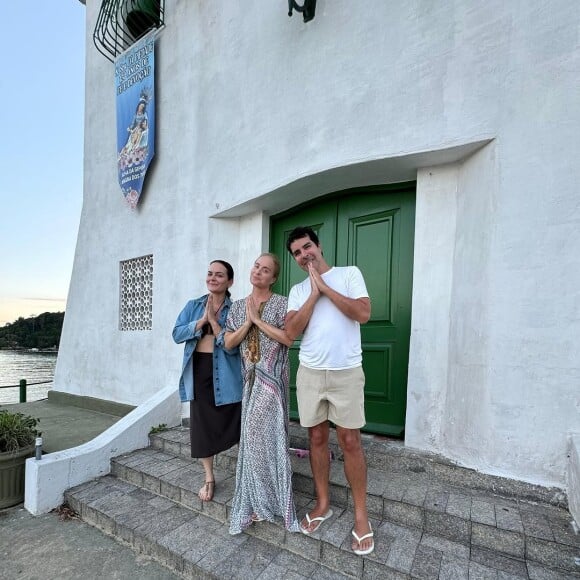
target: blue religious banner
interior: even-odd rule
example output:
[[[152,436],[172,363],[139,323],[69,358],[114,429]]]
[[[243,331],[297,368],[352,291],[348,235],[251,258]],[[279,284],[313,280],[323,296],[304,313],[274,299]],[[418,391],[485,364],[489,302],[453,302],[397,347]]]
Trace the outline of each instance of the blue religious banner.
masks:
[[[124,196],[131,208],[135,209],[141,195],[146,174],[154,155],[155,131],[154,69],[154,31],[137,42],[115,60],[116,94],[118,180]]]

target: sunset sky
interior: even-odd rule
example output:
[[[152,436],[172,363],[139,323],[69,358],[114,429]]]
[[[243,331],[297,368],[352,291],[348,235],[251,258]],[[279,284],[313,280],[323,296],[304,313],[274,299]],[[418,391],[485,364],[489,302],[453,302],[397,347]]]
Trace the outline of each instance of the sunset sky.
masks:
[[[2,4],[6,25],[0,38],[0,52],[2,60],[2,75],[0,83],[0,125],[2,132],[0,147],[0,301],[0,325],[43,312],[64,310],[71,274],[82,201],[83,167],[83,146],[85,7],[77,0],[60,0],[56,2],[22,0]]]

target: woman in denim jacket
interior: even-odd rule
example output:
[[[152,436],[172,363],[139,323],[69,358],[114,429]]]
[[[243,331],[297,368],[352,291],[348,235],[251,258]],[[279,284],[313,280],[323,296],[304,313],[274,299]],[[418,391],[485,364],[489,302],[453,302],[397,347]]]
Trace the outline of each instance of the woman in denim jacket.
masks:
[[[233,285],[234,274],[232,266],[227,262],[216,259],[210,263],[206,279],[206,283],[209,293],[196,299],[189,301],[179,315],[173,330],[173,338],[176,343],[185,342],[182,372],[179,385],[179,391],[182,402],[190,401],[190,433],[192,458],[200,458],[205,472],[204,484],[199,491],[201,501],[212,501],[215,488],[215,479],[213,469],[213,456],[239,443],[241,413],[242,383],[239,348],[225,349],[223,331],[231,303],[229,288]]]

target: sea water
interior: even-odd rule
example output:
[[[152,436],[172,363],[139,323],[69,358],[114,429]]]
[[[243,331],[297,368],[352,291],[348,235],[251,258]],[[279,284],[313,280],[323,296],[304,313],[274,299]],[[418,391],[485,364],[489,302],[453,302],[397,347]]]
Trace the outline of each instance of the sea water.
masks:
[[[0,388],[0,403],[19,403],[19,383],[22,378],[27,380],[27,401],[33,401],[46,398],[48,391],[52,386],[57,355],[55,352],[40,352],[20,351],[0,350],[0,387],[7,385],[15,385],[15,388]],[[30,385],[33,383],[45,383],[38,385]]]

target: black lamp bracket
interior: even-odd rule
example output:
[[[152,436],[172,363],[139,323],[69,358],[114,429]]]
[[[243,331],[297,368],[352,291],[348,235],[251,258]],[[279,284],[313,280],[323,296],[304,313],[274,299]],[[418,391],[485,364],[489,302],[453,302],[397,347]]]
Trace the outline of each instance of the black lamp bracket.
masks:
[[[292,16],[292,11],[295,10],[303,14],[304,23],[313,19],[315,15],[316,4],[316,0],[304,0],[302,7],[294,0],[288,0],[289,11],[287,15]]]

